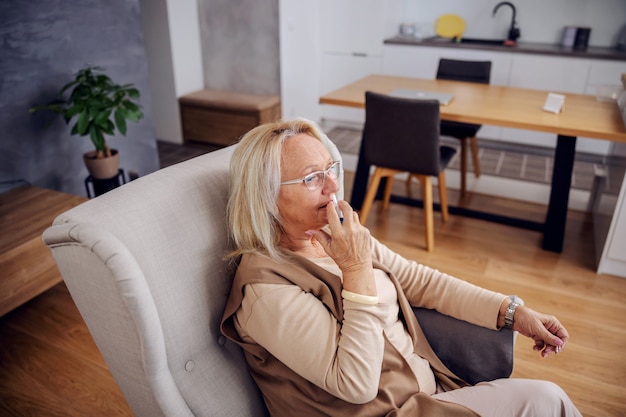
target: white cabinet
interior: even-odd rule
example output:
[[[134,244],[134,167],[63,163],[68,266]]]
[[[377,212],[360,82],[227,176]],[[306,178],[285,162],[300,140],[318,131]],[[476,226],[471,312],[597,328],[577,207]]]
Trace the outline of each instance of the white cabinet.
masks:
[[[381,0],[322,0],[320,3],[321,31],[322,51],[329,52],[351,54],[356,53],[362,55],[382,55],[386,9],[385,2]]]
[[[555,92],[566,92],[580,94],[584,93],[587,76],[589,71],[590,61],[587,59],[556,57],[542,55],[520,54],[513,54],[509,83],[510,86],[523,88],[545,90]]]
[[[382,73],[382,58],[378,56],[339,54],[327,53],[322,56],[321,75],[322,81],[321,86],[322,94],[329,92],[371,74]],[[320,109],[321,118],[327,122],[348,122],[358,124],[360,129],[365,120],[364,110],[358,109],[348,108],[341,106],[322,105]]]
[[[384,25],[386,13],[386,2],[382,0],[321,0],[320,5],[321,47],[322,47],[320,83],[321,95],[368,75],[382,72],[382,59],[384,40]],[[337,122],[364,123],[364,110],[325,105],[320,108],[320,118],[326,121]]]
[[[585,93],[595,95],[596,93],[596,86],[601,85],[606,85],[619,86],[620,84],[621,74],[626,73],[626,62],[619,61],[591,60],[589,73],[585,89]]]
[[[602,236],[596,237],[596,245],[603,245],[597,271],[599,273],[606,273],[626,278],[626,177],[622,182],[621,190],[617,200],[613,214],[610,218],[610,224],[608,232],[606,236],[606,241],[603,242]],[[594,212],[594,228],[595,226],[598,214]]]

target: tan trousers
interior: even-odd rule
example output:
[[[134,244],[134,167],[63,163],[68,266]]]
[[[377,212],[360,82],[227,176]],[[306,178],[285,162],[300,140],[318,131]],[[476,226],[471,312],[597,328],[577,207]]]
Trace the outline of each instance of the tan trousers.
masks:
[[[551,382],[539,380],[511,378],[479,383],[473,386],[435,394],[434,398],[463,405],[483,417],[583,417],[563,390],[557,385]]]

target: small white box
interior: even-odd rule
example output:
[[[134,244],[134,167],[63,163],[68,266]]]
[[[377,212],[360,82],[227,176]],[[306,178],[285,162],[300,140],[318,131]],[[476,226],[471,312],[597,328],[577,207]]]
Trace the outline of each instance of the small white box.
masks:
[[[549,112],[557,114],[561,112],[564,106],[565,96],[563,95],[553,93],[549,93],[547,97],[546,101],[543,107],[543,110]]]

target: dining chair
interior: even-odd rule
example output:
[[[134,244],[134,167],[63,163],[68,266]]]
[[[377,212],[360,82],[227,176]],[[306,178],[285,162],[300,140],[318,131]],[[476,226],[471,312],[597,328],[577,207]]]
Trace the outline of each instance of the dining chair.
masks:
[[[470,142],[475,176],[480,177],[480,168],[478,154],[478,145],[476,135],[482,125],[447,121],[443,120],[441,123],[440,135],[445,136],[449,136],[461,140],[461,195],[464,196],[466,192],[467,150],[467,143]],[[490,84],[491,65],[491,61],[469,61],[448,59],[442,58],[439,62],[436,78],[444,80],[460,81]]]
[[[360,214],[361,223],[365,224],[382,179],[386,177],[386,182],[383,201],[383,210],[389,205],[393,177],[397,174],[408,172],[419,180],[422,186],[422,193],[426,234],[426,249],[431,252],[434,248],[434,225],[432,187],[432,176],[438,177],[438,184],[442,219],[445,223],[448,218],[448,212],[445,177],[444,170],[456,152],[454,148],[440,145],[440,117],[439,102],[435,100],[419,100],[400,98],[366,91],[365,108],[365,123],[363,131],[361,156],[368,167],[374,164],[375,168]]]

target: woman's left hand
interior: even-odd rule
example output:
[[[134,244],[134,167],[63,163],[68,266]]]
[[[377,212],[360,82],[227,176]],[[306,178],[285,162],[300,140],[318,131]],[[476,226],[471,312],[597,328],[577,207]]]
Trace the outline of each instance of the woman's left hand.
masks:
[[[521,334],[534,340],[533,350],[541,352],[542,357],[546,357],[553,353],[557,354],[563,349],[569,338],[568,332],[555,316],[543,314],[537,312],[525,306],[519,306],[515,314],[513,329],[517,331]]]

